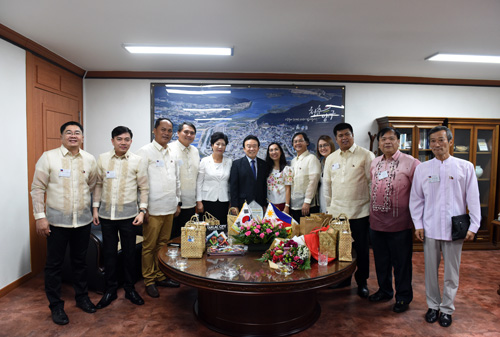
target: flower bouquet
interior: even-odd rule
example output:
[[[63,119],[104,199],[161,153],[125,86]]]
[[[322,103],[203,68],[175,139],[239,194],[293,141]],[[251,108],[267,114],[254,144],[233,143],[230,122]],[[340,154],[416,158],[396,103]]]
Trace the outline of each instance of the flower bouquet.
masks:
[[[279,241],[273,248],[266,251],[263,255],[258,261],[264,262],[271,261],[276,264],[290,265],[293,269],[306,270],[311,269],[310,262],[310,257],[311,255],[309,249],[304,245],[299,245],[295,240],[290,239],[288,240]]]
[[[258,220],[251,219],[240,226],[238,234],[233,236],[236,240],[242,243],[247,245],[258,244],[263,244],[272,243],[276,237],[286,238],[288,234],[284,223],[277,219],[267,219],[258,221]]]

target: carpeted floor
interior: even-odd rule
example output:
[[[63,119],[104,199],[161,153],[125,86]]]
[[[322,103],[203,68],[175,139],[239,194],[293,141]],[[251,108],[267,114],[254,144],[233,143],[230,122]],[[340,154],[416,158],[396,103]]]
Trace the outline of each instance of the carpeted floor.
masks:
[[[295,336],[451,336],[500,336],[500,297],[497,293],[500,281],[500,250],[493,251],[463,251],[460,278],[460,286],[455,303],[456,308],[451,328],[441,328],[438,323],[430,324],[426,323],[423,317],[426,311],[423,256],[422,251],[413,254],[413,276],[414,300],[407,312],[398,315],[392,312],[393,301],[373,304],[357,296],[355,283],[349,288],[335,290],[325,289],[320,291],[318,298],[323,312],[315,325]],[[0,299],[0,336],[174,336],[178,337],[201,336],[222,336],[208,329],[197,321],[193,313],[193,304],[196,297],[196,290],[188,286],[182,286],[177,289],[160,288],[160,298],[154,299],[147,296],[142,282],[137,283],[136,288],[146,301],[144,306],[135,306],[125,299],[123,289],[118,290],[119,298],[108,307],[93,314],[86,314],[75,306],[73,290],[70,285],[63,285],[63,296],[70,323],[65,326],[57,326],[51,321],[49,306],[43,290],[43,275],[38,276],[9,293]],[[377,290],[377,284],[372,257],[368,285],[371,294]],[[90,299],[97,304],[101,295],[91,292]],[[279,310],[279,303],[272,304]]]

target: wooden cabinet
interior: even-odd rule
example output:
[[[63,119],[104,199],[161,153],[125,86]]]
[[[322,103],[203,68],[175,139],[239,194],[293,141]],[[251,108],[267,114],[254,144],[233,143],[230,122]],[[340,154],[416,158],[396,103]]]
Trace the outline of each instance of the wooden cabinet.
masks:
[[[434,158],[432,152],[429,148],[428,137],[429,130],[435,126],[447,124],[453,134],[453,146],[450,152],[453,156],[470,161],[474,164],[480,192],[481,214],[481,225],[475,242],[468,242],[464,243],[464,249],[485,249],[498,248],[493,244],[499,241],[499,234],[494,231],[492,221],[495,220],[500,209],[500,197],[497,192],[500,188],[500,181],[498,181],[500,119],[449,118],[441,117],[394,117],[390,116],[377,119],[379,130],[388,126],[394,127],[401,133],[400,144],[400,151],[410,154],[421,161],[425,161]],[[421,245],[415,241],[415,248],[420,251]]]

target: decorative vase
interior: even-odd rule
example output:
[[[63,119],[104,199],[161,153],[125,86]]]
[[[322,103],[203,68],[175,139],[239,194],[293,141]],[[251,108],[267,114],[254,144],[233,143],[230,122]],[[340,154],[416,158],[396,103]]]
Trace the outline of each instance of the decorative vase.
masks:
[[[480,165],[477,165],[475,169],[475,171],[477,178],[480,178],[483,174],[483,170]]]

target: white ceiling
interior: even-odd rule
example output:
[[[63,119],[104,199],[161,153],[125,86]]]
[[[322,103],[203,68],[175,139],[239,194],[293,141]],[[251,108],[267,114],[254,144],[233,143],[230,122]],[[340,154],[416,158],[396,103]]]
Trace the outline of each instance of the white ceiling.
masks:
[[[365,75],[500,80],[500,65],[430,62],[423,59],[437,52],[500,55],[500,0],[233,0],[141,0],[0,0],[0,23],[34,41],[87,71],[224,72]],[[123,43],[144,43],[189,46],[234,46],[234,56],[228,57],[145,55],[131,55],[122,47]]]

